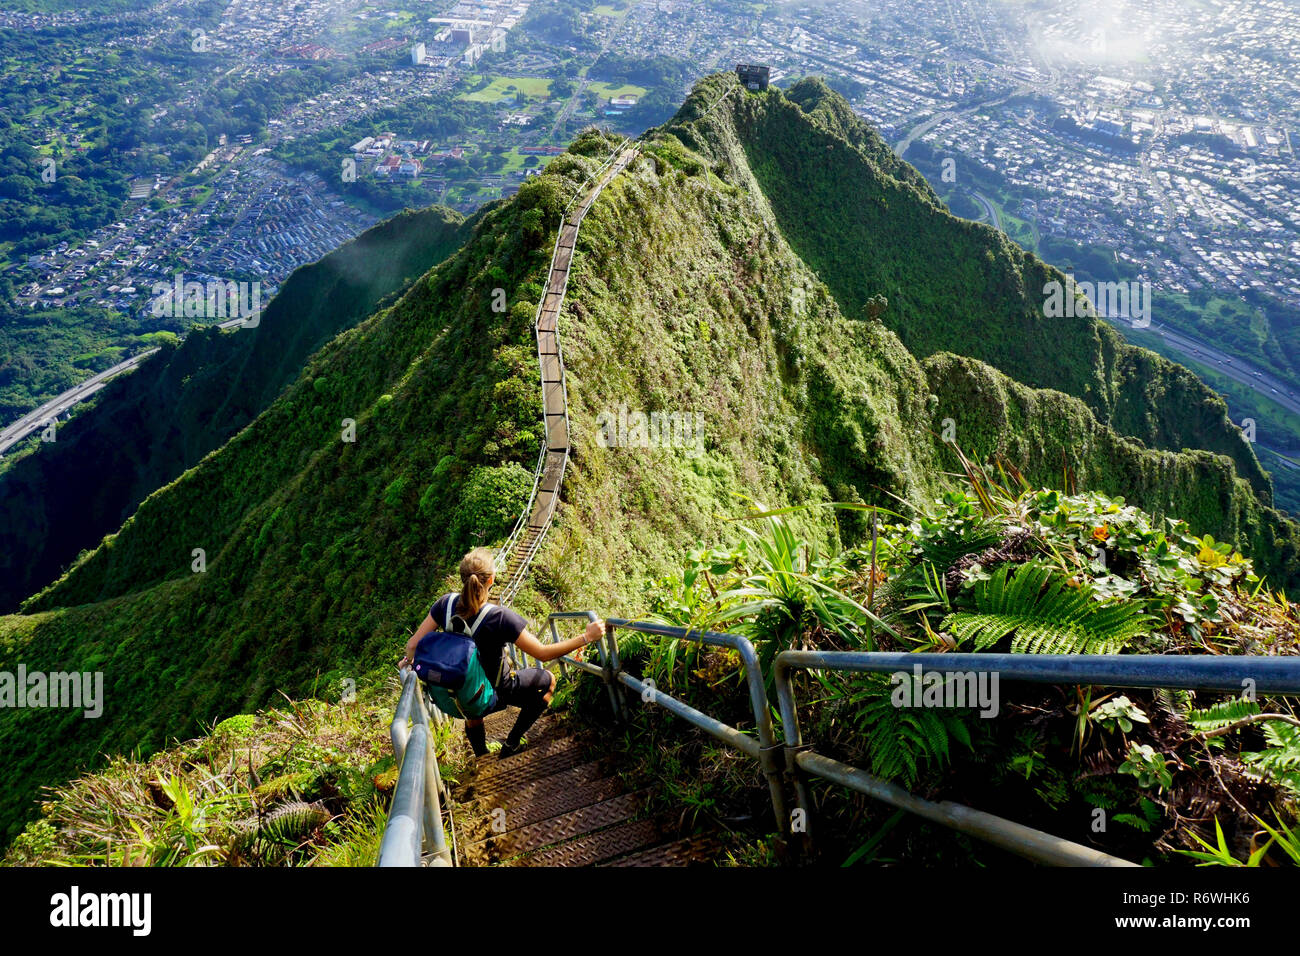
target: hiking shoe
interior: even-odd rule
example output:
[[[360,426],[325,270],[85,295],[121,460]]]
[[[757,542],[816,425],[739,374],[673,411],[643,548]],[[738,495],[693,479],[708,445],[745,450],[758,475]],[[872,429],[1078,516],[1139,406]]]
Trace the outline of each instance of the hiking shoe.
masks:
[[[487,754],[498,753],[503,747],[503,743],[499,741],[492,741],[487,744]]]
[[[516,745],[511,745],[508,741],[497,743],[498,749],[496,752],[499,759],[503,759],[513,755],[526,747],[529,739],[526,736],[521,739],[520,743]]]

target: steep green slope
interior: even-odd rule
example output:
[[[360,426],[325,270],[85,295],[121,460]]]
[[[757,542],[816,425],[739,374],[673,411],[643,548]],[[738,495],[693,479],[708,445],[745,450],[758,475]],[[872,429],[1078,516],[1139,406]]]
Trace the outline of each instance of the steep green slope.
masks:
[[[1166,449],[1201,448],[1229,456],[1267,505],[1272,503],[1272,483],[1230,421],[1223,401],[1188,371],[1148,351],[1128,345],[1101,320],[1093,318],[1051,318],[1044,316],[1044,285],[1051,281],[1064,282],[1064,275],[1018,247],[996,229],[950,216],[919,174],[895,158],[883,141],[849,110],[844,100],[818,80],[803,80],[783,96],[775,91],[743,101],[735,120],[750,163],[792,248],[822,276],[847,316],[860,316],[872,296],[882,295],[889,301],[880,318],[918,358],[945,350],[982,359],[1024,384],[1061,390],[1084,400],[1102,422],[1147,444]]]
[[[103,750],[152,749],[205,721],[265,704],[278,689],[307,694],[320,675],[360,675],[387,667],[466,547],[501,542],[527,496],[542,435],[532,323],[561,209],[615,143],[591,131],[510,199],[484,208],[463,247],[376,315],[325,344],[286,392],[225,445],[145,500],[121,529],[16,615],[0,619],[0,668],[104,670],[108,690],[105,716],[93,723],[59,711],[10,711],[0,716],[0,751],[11,788],[0,792],[0,821],[10,827],[29,814],[35,786],[64,779]],[[798,257],[752,164],[744,124],[763,110],[788,111],[781,96],[737,94],[701,115],[735,80],[718,76],[702,82],[673,122],[649,137],[642,157],[605,190],[583,224],[561,325],[576,446],[558,520],[518,606],[537,619],[551,605],[639,613],[644,581],[667,572],[696,541],[729,538],[720,517],[744,510],[739,494],[766,504],[929,497],[946,485],[951,456],[940,440],[949,383],[926,377],[942,357],[921,365],[880,321],[844,315],[831,290]],[[1136,492],[1145,450],[1110,431],[1085,405],[1020,387],[971,361],[969,402],[1028,420],[1030,404],[1040,409],[1037,440],[1020,450],[1048,475],[1065,458],[1074,474],[1117,483],[1110,493]],[[688,414],[703,438],[687,447],[602,447],[597,434],[625,404],[630,412]],[[812,540],[857,539],[862,525],[825,513],[802,515],[800,531]],[[1190,497],[1202,464],[1231,476],[1227,458],[1163,452]],[[1225,477],[1226,500],[1175,499],[1168,510],[1195,507],[1226,523],[1247,488]],[[1076,443],[1085,431],[1114,449],[1101,465]],[[821,145],[824,132],[804,118],[807,138]],[[895,204],[928,202],[914,190]]]
[[[1123,494],[1128,501],[1157,516],[1196,516],[1198,530],[1237,544],[1271,574],[1273,581],[1295,587],[1300,559],[1300,535],[1286,515],[1261,503],[1227,457],[1200,450],[1177,453],[1148,447],[1101,424],[1082,401],[1058,391],[1029,389],[980,361],[940,352],[922,362],[937,403],[937,414],[950,420],[955,440],[963,450],[979,458],[1004,458],[1019,469],[1033,485],[1062,488],[1068,479],[1082,489],[1100,489]]]
[[[371,314],[383,300],[445,258],[462,243],[467,231],[458,213],[437,207],[392,217],[313,264],[295,270],[263,312],[257,328],[222,332],[214,327],[193,332],[179,348],[168,346],[132,374],[109,384],[92,407],[59,429],[56,443],[32,443],[29,451],[0,473],[0,611],[8,611],[57,576],[83,550],[95,547],[104,535],[116,530],[146,496],[174,479],[253,420],[298,375],[305,360],[333,335]]]

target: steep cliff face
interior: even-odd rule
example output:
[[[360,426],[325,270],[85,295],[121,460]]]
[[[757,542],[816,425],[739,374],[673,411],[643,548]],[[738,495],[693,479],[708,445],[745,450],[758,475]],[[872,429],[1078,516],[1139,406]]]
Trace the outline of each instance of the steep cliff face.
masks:
[[[843,99],[817,80],[804,80],[784,96],[774,93],[741,101],[733,120],[756,178],[792,248],[824,279],[846,316],[860,317],[872,295],[889,299],[880,318],[919,359],[943,350],[978,358],[1024,384],[1063,391],[1083,400],[1100,421],[1151,446],[1174,451],[1198,447],[1228,456],[1266,504],[1272,504],[1271,482],[1229,418],[1223,400],[1186,370],[1149,351],[1128,345],[1103,320],[1087,317],[1046,317],[1044,287],[1066,276],[1027,253],[991,227],[951,217],[915,170],[896,159],[882,140],[849,110]]]
[[[1106,332],[1082,322],[1055,330],[1033,316],[1028,275],[1049,274],[1045,267],[944,213],[915,173],[895,160],[836,102],[814,88],[717,98],[735,81],[722,75],[702,82],[674,121],[647,137],[641,157],[602,193],[583,224],[560,324],[575,445],[558,520],[517,607],[537,618],[554,605],[635,614],[645,606],[642,588],[695,542],[731,539],[726,518],[747,506],[931,498],[957,463],[942,439],[944,418],[956,419],[958,445],[1015,458],[1026,472],[1054,485],[1066,465],[1081,485],[1163,501],[1247,542],[1296,536],[1260,504],[1229,458],[1207,452],[1149,450],[1111,425],[1120,401],[1107,395]],[[109,691],[106,712],[89,735],[77,716],[8,712],[0,717],[0,752],[11,788],[0,793],[0,815],[9,826],[27,815],[34,786],[66,776],[101,750],[156,747],[206,721],[259,706],[279,690],[306,692],[324,675],[370,673],[387,667],[466,547],[501,542],[526,499],[543,434],[531,321],[542,291],[560,211],[616,143],[590,131],[508,201],[491,205],[472,222],[465,244],[391,304],[322,347],[283,394],[229,441],[143,501],[123,527],[15,615],[0,619],[0,667],[104,670]],[[992,349],[1009,368],[1034,369],[1028,338],[1080,396],[1025,386],[977,360]],[[862,522],[818,508],[794,518],[814,540],[857,539]],[[820,182],[835,177],[881,210],[861,213]],[[820,238],[799,233],[796,220],[816,210],[809,197],[826,198]],[[972,295],[990,318],[953,327],[952,309]],[[884,292],[890,304],[879,319],[863,313],[869,297]],[[921,257],[934,291],[904,280]],[[1254,557],[1294,575],[1295,554]],[[999,315],[1009,323],[1000,343],[983,342]],[[932,343],[922,364],[904,345],[910,339]],[[931,245],[917,246],[907,228],[929,230]],[[60,730],[73,731],[69,748],[50,746]],[[973,339],[964,350],[951,340],[964,327]],[[660,429],[634,430],[637,412]],[[1175,410],[1157,408],[1156,421],[1176,420]],[[939,354],[941,341],[969,357]]]
[[[0,472],[0,611],[11,611],[26,597],[48,584],[84,550],[96,547],[104,536],[117,530],[146,496],[179,476],[249,423],[299,374],[306,359],[332,336],[370,315],[383,302],[460,246],[468,230],[456,212],[436,207],[392,217],[320,260],[295,271],[264,310],[256,328],[222,332],[214,327],[191,333],[180,347],[168,346],[132,374],[111,383],[89,408],[59,430],[57,442],[42,444]]]
[[[1184,518],[1199,532],[1235,542],[1265,569],[1274,583],[1296,587],[1298,537],[1294,521],[1262,503],[1228,457],[1203,450],[1168,451],[1150,447],[1101,423],[1083,401],[1055,390],[1028,388],[978,360],[938,352],[922,362],[931,389],[963,450],[980,458],[1001,457],[1021,470],[1031,483],[1057,488],[1070,481],[1080,489],[1096,489],[1119,495],[1153,515]]]

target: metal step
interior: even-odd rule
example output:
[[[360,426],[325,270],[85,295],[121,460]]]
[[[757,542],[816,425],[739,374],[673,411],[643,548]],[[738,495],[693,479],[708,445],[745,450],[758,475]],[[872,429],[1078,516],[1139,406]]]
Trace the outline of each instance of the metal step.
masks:
[[[559,817],[573,817],[579,811],[585,811],[624,795],[621,783],[615,778],[606,778],[582,786],[556,791],[540,799],[521,804],[516,803],[511,792],[500,794],[500,805],[493,807],[489,798],[476,804],[477,811],[484,816],[482,823],[467,834],[466,843],[471,853],[475,844],[490,843],[495,847],[504,849],[510,839],[524,839],[515,831],[536,831],[540,834]],[[533,846],[544,845],[536,842]]]
[[[530,743],[518,752],[502,759],[494,754],[477,759],[476,772],[473,782],[477,785],[492,783],[502,776],[541,761],[555,754],[576,749],[579,745],[572,736],[551,734],[545,739]]]
[[[651,819],[625,822],[597,832],[575,838],[558,845],[508,861],[505,865],[518,866],[589,866],[652,846],[663,840],[659,826]]]
[[[485,731],[489,740],[496,738],[504,738],[512,728],[519,711],[514,707],[508,707],[504,710],[488,715],[484,720]],[[558,729],[559,721],[549,714],[544,713],[532,726],[526,735],[530,741],[540,740],[544,732]]]
[[[510,789],[508,793],[511,800],[518,805],[536,801],[559,790],[583,786],[608,777],[611,771],[610,761],[602,759],[575,765]],[[497,791],[491,791],[480,797],[478,803],[494,804],[497,798]]]
[[[477,759],[479,779],[487,779],[495,773],[498,767],[503,768],[513,762],[526,751],[535,747],[567,736],[558,722],[544,722],[540,719],[530,727],[524,736],[528,742],[526,748],[518,754],[502,759],[493,752]],[[505,719],[500,721],[491,723],[485,722],[487,740],[503,742],[513,727],[518,712],[512,709],[504,713]],[[489,719],[498,715],[490,715]]]
[[[615,828],[626,823],[644,805],[645,795],[629,793],[544,820],[470,845],[465,848],[467,858],[497,862],[502,862],[549,847],[559,848],[558,846],[607,828]]]
[[[599,865],[615,867],[666,867],[700,865],[713,865],[720,850],[719,844],[713,839],[706,837],[688,837],[613,859]]]
[[[478,799],[488,795],[534,781],[585,762],[582,751],[570,737],[556,742],[568,745],[528,763],[516,763],[516,759],[520,754],[500,762],[503,770],[486,778],[474,778],[464,790],[465,799]],[[488,761],[486,757],[479,765]]]

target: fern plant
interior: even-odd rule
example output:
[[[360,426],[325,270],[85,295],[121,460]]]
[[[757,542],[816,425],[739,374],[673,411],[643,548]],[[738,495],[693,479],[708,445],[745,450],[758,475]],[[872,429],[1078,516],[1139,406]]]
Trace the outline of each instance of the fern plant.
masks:
[[[1232,698],[1207,708],[1190,710],[1187,714],[1187,720],[1190,727],[1199,733],[1207,733],[1222,730],[1241,721],[1260,714],[1258,702],[1243,698]]]
[[[873,774],[910,788],[917,780],[921,771],[930,766],[941,766],[949,760],[951,740],[972,750],[971,734],[964,720],[965,709],[932,707],[899,707],[894,702],[894,690],[888,677],[872,674],[854,680],[852,690],[846,700]]]
[[[1261,751],[1241,751],[1240,760],[1270,782],[1291,793],[1300,796],[1300,728],[1290,721],[1294,719],[1284,714],[1264,714],[1256,701],[1243,698],[1233,698],[1203,709],[1191,710],[1187,716],[1188,724],[1194,730],[1206,736],[1211,744],[1220,744],[1215,738],[1252,723],[1260,723],[1268,747]]]
[[[1097,600],[1091,587],[1085,584],[1074,587],[1051,566],[1031,562],[1017,567],[1005,564],[972,588],[973,611],[959,610],[945,617],[942,626],[960,643],[970,642],[976,651],[985,650],[1012,634],[1011,651],[1018,653],[1055,654],[1115,654],[1134,639],[1148,633],[1155,619],[1142,611],[1141,605],[1133,602],[1105,603]]]
[[[1243,752],[1241,758],[1243,762],[1255,769],[1283,789],[1300,797],[1300,728],[1281,721],[1264,721],[1263,726],[1265,738],[1269,746],[1265,751]]]

